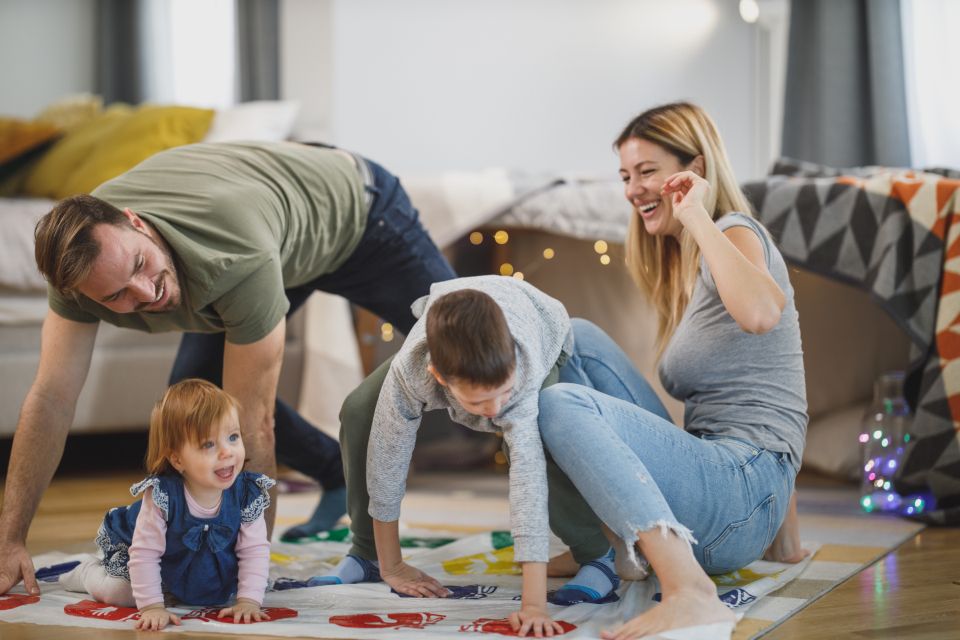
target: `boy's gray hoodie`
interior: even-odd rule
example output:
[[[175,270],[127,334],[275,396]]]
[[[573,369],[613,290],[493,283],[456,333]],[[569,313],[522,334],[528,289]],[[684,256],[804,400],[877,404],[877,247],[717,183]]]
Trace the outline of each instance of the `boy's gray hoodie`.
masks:
[[[429,295],[419,299],[411,306],[418,319],[392,363],[381,390],[373,421],[367,459],[367,476],[370,516],[385,523],[398,520],[416,434],[424,411],[446,408],[454,421],[477,431],[502,432],[510,453],[509,492],[511,530],[514,540],[514,557],[517,562],[548,561],[549,532],[545,459],[537,422],[539,391],[547,376],[564,353],[566,358],[572,353],[573,336],[568,315],[563,305],[526,282],[501,276],[481,276],[440,282],[432,285]],[[425,332],[425,313],[431,303],[444,294],[463,289],[475,289],[490,295],[501,307],[516,345],[516,370],[512,395],[499,415],[491,420],[467,413],[447,390],[437,382],[427,368],[430,361]]]

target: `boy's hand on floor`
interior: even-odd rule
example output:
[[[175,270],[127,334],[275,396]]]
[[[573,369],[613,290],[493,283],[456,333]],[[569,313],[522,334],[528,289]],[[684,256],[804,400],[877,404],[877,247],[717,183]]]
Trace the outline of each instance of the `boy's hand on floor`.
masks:
[[[415,597],[446,597],[451,593],[442,584],[427,574],[404,562],[401,562],[389,569],[385,569],[382,565],[380,571],[383,579],[390,587],[400,593]]]
[[[530,633],[536,637],[550,637],[563,634],[564,630],[560,624],[552,620],[543,607],[529,606],[524,606],[518,611],[510,614],[509,621],[513,631],[522,637]]]

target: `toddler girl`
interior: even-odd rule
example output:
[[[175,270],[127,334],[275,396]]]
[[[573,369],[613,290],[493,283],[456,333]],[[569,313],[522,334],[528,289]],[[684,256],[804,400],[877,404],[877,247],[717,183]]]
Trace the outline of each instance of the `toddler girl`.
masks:
[[[269,563],[269,543],[263,513],[271,502],[267,491],[276,483],[265,475],[242,471],[246,453],[241,437],[236,400],[214,385],[201,379],[187,379],[170,387],[152,411],[146,465],[149,476],[131,487],[131,494],[143,500],[108,511],[96,540],[102,554],[90,557],[59,580],[70,591],[87,592],[98,600],[116,606],[136,606],[140,611],[137,629],[158,630],[169,624],[180,624],[179,618],[165,608],[165,593],[183,604],[211,606],[227,603],[235,592],[235,603],[220,610],[219,617],[232,615],[235,621],[251,622],[268,619],[260,608],[267,583]]]

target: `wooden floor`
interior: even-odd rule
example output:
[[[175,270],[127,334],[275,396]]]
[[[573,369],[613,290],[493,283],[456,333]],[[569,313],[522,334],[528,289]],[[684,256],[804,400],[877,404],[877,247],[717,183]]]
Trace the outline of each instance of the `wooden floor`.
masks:
[[[764,637],[773,640],[827,638],[943,640],[949,638],[960,638],[960,529],[935,528],[923,531],[896,551],[853,577]]]
[[[764,637],[777,640],[803,638],[910,638],[927,639],[960,638],[960,528],[925,530],[894,552],[850,579]],[[77,551],[90,548],[92,535],[97,530],[106,509],[128,501],[127,487],[141,476],[135,472],[117,472],[109,474],[87,474],[57,478],[46,493],[30,532],[28,548],[34,554],[52,550]],[[45,640],[64,638],[124,640],[141,636],[136,632],[0,623],[0,640]],[[222,639],[222,634],[188,633],[176,637]],[[805,482],[823,486],[825,480],[801,476],[798,484],[802,492]],[[266,636],[244,635],[252,640]]]

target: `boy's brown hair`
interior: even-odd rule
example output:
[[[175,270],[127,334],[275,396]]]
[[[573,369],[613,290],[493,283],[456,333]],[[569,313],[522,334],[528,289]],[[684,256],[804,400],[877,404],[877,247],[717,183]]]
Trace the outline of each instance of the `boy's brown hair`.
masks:
[[[426,324],[427,345],[430,353],[431,363],[436,372],[448,382],[462,382],[486,388],[496,388],[508,379],[514,370],[516,361],[515,343],[501,308],[488,294],[472,289],[465,289],[443,295],[432,303],[427,313]]]
[[[210,436],[213,429],[230,413],[238,411],[238,403],[231,395],[206,380],[193,378],[181,381],[169,387],[154,407],[151,414],[147,453],[145,463],[148,474],[153,475],[176,472],[168,458],[187,444],[199,445]]]
[[[88,275],[95,259],[99,256],[101,248],[92,235],[93,228],[100,224],[120,226],[129,220],[120,209],[100,199],[84,194],[63,199],[56,204],[53,209],[40,219],[35,229],[35,257],[38,269],[55,290],[64,295],[73,295],[77,287]]]

